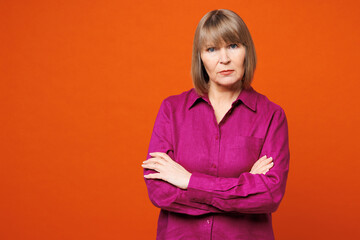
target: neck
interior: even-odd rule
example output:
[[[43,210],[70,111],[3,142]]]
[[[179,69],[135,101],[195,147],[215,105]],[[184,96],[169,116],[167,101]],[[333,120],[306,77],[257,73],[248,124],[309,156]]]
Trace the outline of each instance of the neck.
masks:
[[[231,88],[227,88],[213,84],[214,85],[210,84],[209,89],[208,95],[210,102],[214,105],[228,105],[232,104],[232,102],[236,100],[236,99],[239,95],[242,89],[241,87],[237,87],[235,86]]]

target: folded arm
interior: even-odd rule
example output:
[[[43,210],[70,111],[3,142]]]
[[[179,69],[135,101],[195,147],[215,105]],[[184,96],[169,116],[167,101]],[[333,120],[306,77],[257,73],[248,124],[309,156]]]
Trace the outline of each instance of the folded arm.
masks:
[[[262,158],[255,163],[250,173],[243,173],[237,178],[230,178],[218,177],[194,172],[190,173],[180,166],[173,167],[180,171],[180,180],[175,178],[173,172],[170,174],[159,174],[163,171],[168,171],[163,167],[164,163],[174,160],[172,143],[171,128],[171,118],[165,102],[163,102],[155,122],[154,128],[150,143],[149,152],[162,152],[162,154],[148,155],[148,160],[143,164],[147,187],[150,199],[154,205],[166,210],[193,215],[199,215],[213,212],[225,212],[258,213],[272,212],[276,210],[284,194],[288,168],[289,155],[286,117],[282,109],[274,113],[265,140],[260,156],[266,155],[270,156],[274,159]],[[164,161],[167,155],[171,160]]]
[[[286,117],[283,109],[279,109],[273,114],[260,155],[272,156],[274,165],[266,174],[252,174],[247,172],[243,173],[237,178],[230,178],[218,177],[197,173],[193,173],[190,180],[187,191],[191,201],[205,203],[212,206],[227,212],[254,213],[265,213],[274,212],[278,207],[284,195],[289,167],[289,159],[288,130]]]

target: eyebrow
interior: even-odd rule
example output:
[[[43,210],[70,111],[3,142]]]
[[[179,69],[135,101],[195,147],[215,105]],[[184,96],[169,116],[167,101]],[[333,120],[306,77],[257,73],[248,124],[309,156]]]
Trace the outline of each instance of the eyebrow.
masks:
[[[215,46],[207,45],[202,48],[204,49],[213,48],[217,46]]]
[[[217,45],[212,43],[211,43],[207,43],[202,46],[207,47],[211,47]]]

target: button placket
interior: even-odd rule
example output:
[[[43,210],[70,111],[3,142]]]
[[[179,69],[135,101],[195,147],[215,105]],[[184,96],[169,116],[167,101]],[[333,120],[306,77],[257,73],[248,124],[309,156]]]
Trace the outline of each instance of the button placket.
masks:
[[[217,127],[217,132],[215,136],[216,142],[216,147],[217,155],[213,162],[212,161],[211,168],[212,170],[215,175],[217,176],[218,172],[217,167],[219,162],[220,152],[221,136],[221,127],[219,124]]]

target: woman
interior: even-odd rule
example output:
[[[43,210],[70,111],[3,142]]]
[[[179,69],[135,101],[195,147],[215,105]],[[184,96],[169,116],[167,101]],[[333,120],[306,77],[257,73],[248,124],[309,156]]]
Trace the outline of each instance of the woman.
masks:
[[[259,239],[263,240],[274,239],[272,227],[271,213],[277,209],[284,194],[289,165],[288,133],[286,116],[282,108],[268,100],[265,96],[258,93],[250,86],[256,63],[256,54],[251,36],[243,20],[235,13],[229,10],[215,10],[206,14],[199,23],[194,38],[192,64],[192,76],[195,88],[178,95],[168,97],[162,103],[156,119],[150,143],[148,158],[142,165],[150,199],[155,206],[161,208],[158,224],[157,239]]]

